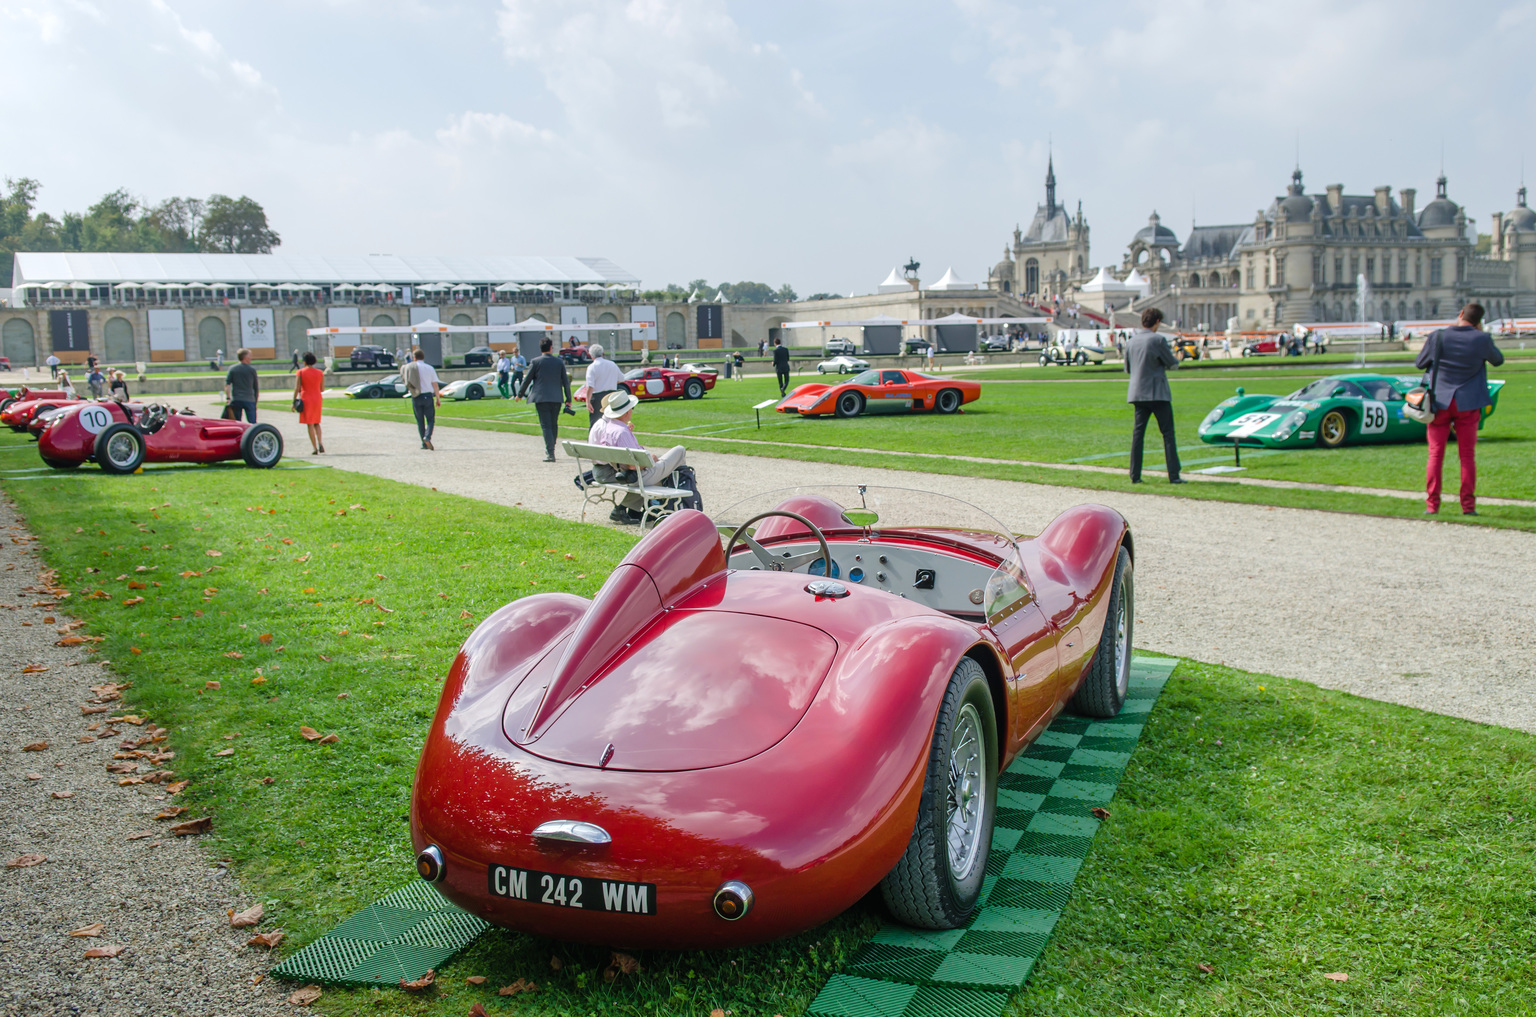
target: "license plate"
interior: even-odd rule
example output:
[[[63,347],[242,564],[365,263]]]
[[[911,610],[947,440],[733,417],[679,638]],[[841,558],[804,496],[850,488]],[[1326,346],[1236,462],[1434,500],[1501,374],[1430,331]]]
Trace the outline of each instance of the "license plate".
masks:
[[[492,896],[548,904],[553,906],[616,913],[653,915],[657,913],[656,884],[564,875],[501,865],[491,865],[488,869],[488,889]]]

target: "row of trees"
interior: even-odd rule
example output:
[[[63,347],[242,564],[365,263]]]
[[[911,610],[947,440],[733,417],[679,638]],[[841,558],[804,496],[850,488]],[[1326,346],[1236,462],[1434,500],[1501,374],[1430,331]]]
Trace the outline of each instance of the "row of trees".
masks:
[[[786,283],[776,289],[765,283],[749,281],[733,283],[725,282],[713,284],[701,278],[690,281],[685,287],[671,282],[663,289],[646,291],[642,295],[643,299],[659,302],[675,302],[687,299],[690,294],[697,293],[700,300],[712,300],[717,292],[723,294],[731,303],[752,304],[791,302],[799,299],[793,287]]]
[[[253,199],[215,194],[206,199],[172,197],[151,205],[120,188],[104,196],[83,213],[65,212],[60,218],[35,210],[40,183],[32,178],[7,179],[0,200],[0,286],[10,287],[15,251],[70,251],[156,253],[172,252],[268,253],[280,243],[280,235],[269,227],[263,207]]]

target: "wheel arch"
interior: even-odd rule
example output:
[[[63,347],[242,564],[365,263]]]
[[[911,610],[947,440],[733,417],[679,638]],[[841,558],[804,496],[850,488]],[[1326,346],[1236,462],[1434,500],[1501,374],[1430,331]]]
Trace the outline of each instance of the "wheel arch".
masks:
[[[994,720],[996,731],[999,767],[1003,766],[1008,753],[1009,737],[1007,687],[1002,664],[995,649],[986,643],[976,643],[964,655],[977,663],[985,674],[994,705]]]

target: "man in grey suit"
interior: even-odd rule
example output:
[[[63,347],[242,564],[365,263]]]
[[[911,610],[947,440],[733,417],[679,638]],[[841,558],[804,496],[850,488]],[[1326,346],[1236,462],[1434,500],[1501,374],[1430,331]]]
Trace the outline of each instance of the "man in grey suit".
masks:
[[[1177,368],[1178,362],[1166,338],[1155,330],[1164,317],[1160,309],[1150,308],[1141,314],[1142,327],[1133,333],[1124,345],[1124,367],[1130,375],[1127,400],[1134,408],[1133,436],[1130,457],[1130,477],[1132,483],[1141,483],[1144,439],[1149,416],[1155,418],[1163,439],[1169,483],[1187,483],[1180,476],[1180,467],[1171,404],[1171,391],[1166,374],[1168,368]]]
[[[533,361],[518,396],[533,403],[537,412],[546,449],[545,462],[556,462],[554,453],[563,396],[564,412],[573,414],[569,373],[564,361],[552,353],[553,341],[545,336],[540,343],[541,356]]]
[[[1431,332],[1417,358],[1416,366],[1432,374],[1435,420],[1427,426],[1428,458],[1426,473],[1426,514],[1436,514],[1440,506],[1445,448],[1452,424],[1454,424],[1460,462],[1460,502],[1464,515],[1476,515],[1475,500],[1476,473],[1475,446],[1483,408],[1491,404],[1486,366],[1503,364],[1504,356],[1487,333],[1479,329],[1485,312],[1482,305],[1473,301],[1462,308],[1455,326]]]

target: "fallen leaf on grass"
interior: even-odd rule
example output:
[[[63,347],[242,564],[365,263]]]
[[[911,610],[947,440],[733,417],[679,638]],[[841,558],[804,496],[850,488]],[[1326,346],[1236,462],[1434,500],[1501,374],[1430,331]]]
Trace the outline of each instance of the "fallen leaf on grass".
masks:
[[[1091,811],[1092,816],[1101,820],[1105,820],[1111,817],[1108,810],[1101,807],[1093,807]]]
[[[6,863],[6,868],[22,868],[34,866],[46,861],[46,856],[38,854],[24,854]]]
[[[1332,973],[1326,973],[1323,977],[1338,982],[1344,982],[1348,980],[1348,974],[1341,972],[1336,972]]]
[[[301,592],[305,594],[313,594],[317,592],[316,588],[312,587],[305,587]]]
[[[237,912],[232,909],[227,910],[231,928],[244,928],[258,925],[264,914],[264,907],[260,902],[248,909]]]
[[[466,982],[471,985],[478,986],[483,985],[487,980],[486,976],[473,975],[466,978]]]
[[[209,680],[205,682],[205,689],[216,690],[221,689],[221,682],[216,680]]]
[[[333,744],[339,742],[339,736],[334,733],[331,733],[319,739],[317,744]]]
[[[514,982],[499,989],[498,994],[502,996],[510,996],[525,992],[533,992],[537,990],[536,983],[520,978]]]
[[[223,757],[232,756],[235,752],[234,748],[230,747],[214,753],[214,757]]]
[[[188,808],[183,806],[169,806],[162,812],[156,815],[155,819],[165,819],[174,818],[188,811]]]
[[[319,739],[321,735],[318,731],[306,725],[299,727],[299,732],[304,739],[310,741],[314,741]]]
[[[84,957],[89,959],[108,958],[114,958],[120,955],[127,947],[116,945],[110,945],[101,947],[94,947],[85,951]]]
[[[462,619],[468,619],[474,616],[467,610],[461,610],[459,617]]]
[[[400,980],[400,988],[407,991],[421,991],[430,987],[435,983],[435,970],[430,969],[419,979],[407,982],[403,977]]]
[[[100,936],[104,929],[104,923],[96,922],[71,931],[67,935],[76,938],[92,938]]]
[[[1197,969],[1204,973],[1209,974],[1214,973],[1214,969],[1211,965],[1202,962],[1197,964]]]
[[[221,557],[223,552],[214,549],[210,549],[205,552],[206,556],[211,557]]]
[[[489,1017],[489,1016],[483,1005],[477,1002],[473,1004],[468,1013],[468,1017]]]
[[[320,986],[312,984],[295,991],[288,998],[289,1003],[295,1006],[306,1007],[322,997],[322,990]]]
[[[710,1012],[710,1017],[725,1017],[725,1011],[720,1008],[715,1008]]]
[[[563,969],[563,960],[558,956],[552,956],[550,960],[550,966],[552,970],[558,973]]]
[[[258,641],[262,644],[269,644],[273,641],[273,637],[271,633],[264,633],[258,636]]]
[[[256,685],[266,684],[267,679],[263,676],[259,674],[251,680],[251,684]]]
[[[267,933],[256,935],[246,942],[248,946],[260,946],[270,950],[278,946],[285,937],[285,933],[281,930],[274,930]]]
[[[142,655],[142,650],[137,647],[130,647],[130,653],[134,655]]]
[[[206,833],[212,828],[212,817],[203,817],[198,819],[171,826],[170,831],[177,836],[185,836]]]
[[[603,973],[604,982],[611,983],[616,980],[620,974],[634,975],[640,973],[641,969],[639,962],[630,955],[618,952],[612,952],[610,961]]]
[[[50,669],[44,665],[27,665],[22,669],[22,673],[25,674],[45,672]]]
[[[202,577],[203,573],[197,571],[187,570],[180,573],[179,575],[184,578]]]
[[[343,692],[338,694],[336,698],[339,700],[342,699],[350,698],[350,692]]]
[[[223,655],[228,658],[235,659],[243,659],[243,653],[239,651],[226,651]]]
[[[27,744],[22,747],[22,751],[27,752],[38,752],[46,750],[49,746],[49,742],[41,741]]]
[[[274,783],[274,778],[269,776],[262,778],[261,783],[264,785],[270,785]]]
[[[66,799],[74,797],[74,792],[69,790],[63,790],[61,791],[55,791],[51,793],[51,797],[57,799]]]
[[[130,589],[136,589],[138,590],[147,589],[147,584],[136,580],[128,581],[127,588]]]
[[[131,598],[127,599],[122,602],[124,606],[134,606],[145,602],[145,598],[141,596]]]

